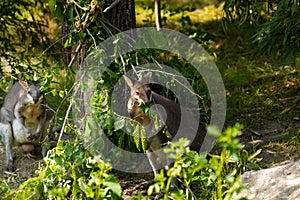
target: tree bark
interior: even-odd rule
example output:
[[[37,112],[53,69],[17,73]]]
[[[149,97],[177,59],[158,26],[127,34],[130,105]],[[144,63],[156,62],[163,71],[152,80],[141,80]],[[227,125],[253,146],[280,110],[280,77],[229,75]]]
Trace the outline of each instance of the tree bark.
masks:
[[[109,30],[114,34],[131,29],[137,28],[136,27],[135,8],[134,0],[121,0],[112,8],[107,12],[107,19],[112,26],[113,27]],[[108,6],[117,0],[106,0]]]
[[[105,25],[110,24],[105,28],[108,28],[110,32],[108,35],[114,35],[120,32],[135,28],[136,26],[135,9],[134,0],[105,0],[105,4],[102,8],[104,13]],[[78,117],[77,115],[77,119],[85,119],[89,105],[90,100],[85,90],[81,90],[77,92],[77,100],[80,100],[79,106],[80,112]],[[86,45],[87,43],[86,39],[80,42],[77,46],[75,53],[80,53],[80,61],[77,55],[73,55],[69,64],[70,67],[73,64],[72,59],[76,59],[80,70],[84,70],[85,66],[84,60],[86,56],[86,49],[87,49]],[[104,26],[103,24],[99,23],[98,26]]]

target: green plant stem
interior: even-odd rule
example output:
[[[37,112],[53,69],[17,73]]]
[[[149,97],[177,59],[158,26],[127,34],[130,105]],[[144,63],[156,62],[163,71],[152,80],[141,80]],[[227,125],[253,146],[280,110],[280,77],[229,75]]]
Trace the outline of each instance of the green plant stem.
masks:
[[[220,158],[220,160],[217,171],[217,192],[218,200],[222,200],[222,172],[224,163],[224,159],[226,155],[226,149],[227,148],[223,147],[222,152]]]
[[[171,175],[168,179],[165,190],[166,190],[166,193],[164,195],[164,199],[168,199],[168,195],[171,183],[172,179],[172,177]]]

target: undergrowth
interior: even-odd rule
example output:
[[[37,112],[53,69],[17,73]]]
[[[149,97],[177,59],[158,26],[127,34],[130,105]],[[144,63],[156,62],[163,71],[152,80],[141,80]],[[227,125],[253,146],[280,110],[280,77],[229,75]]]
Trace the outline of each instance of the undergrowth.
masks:
[[[176,142],[170,144],[166,151],[169,157],[174,160],[174,163],[165,176],[162,170],[157,178],[155,183],[148,188],[148,197],[137,196],[132,199],[149,199],[154,192],[163,194],[163,199],[168,199],[170,195],[175,199],[231,199],[232,195],[240,192],[243,188],[239,177],[241,173],[248,169],[255,169],[257,160],[256,156],[260,151],[255,152],[253,155],[248,155],[239,142],[238,138],[241,134],[241,125],[236,125],[235,127],[231,127],[222,133],[212,126],[207,129],[209,133],[219,137],[217,143],[221,150],[221,155],[213,155],[209,160],[205,154],[199,154],[188,149],[189,140],[183,138]],[[7,199],[113,199],[121,199],[122,189],[117,179],[111,171],[112,165],[102,160],[101,155],[93,156],[86,150],[80,141],[66,143],[60,142],[57,147],[50,151],[48,155],[45,159],[45,167],[40,168],[37,172],[38,176],[34,178],[30,178],[15,190],[11,190],[7,184],[5,184],[5,180],[1,179],[2,186],[0,188],[3,197]],[[177,179],[181,186],[177,191],[170,190],[170,184],[173,178]]]

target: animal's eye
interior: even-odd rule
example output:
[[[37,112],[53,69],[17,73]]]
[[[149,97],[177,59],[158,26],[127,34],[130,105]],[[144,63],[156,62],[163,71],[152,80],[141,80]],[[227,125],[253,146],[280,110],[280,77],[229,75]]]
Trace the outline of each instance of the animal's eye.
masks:
[[[136,93],[136,95],[139,95],[140,94],[137,90]]]

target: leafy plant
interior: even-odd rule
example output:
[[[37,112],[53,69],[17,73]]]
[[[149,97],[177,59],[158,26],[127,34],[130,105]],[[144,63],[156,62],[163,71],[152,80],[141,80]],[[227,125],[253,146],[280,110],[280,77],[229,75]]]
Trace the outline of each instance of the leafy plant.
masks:
[[[179,31],[184,34],[185,34],[199,42],[201,45],[213,55],[214,51],[211,47],[214,42],[208,35],[206,32],[199,31],[198,27],[199,27],[200,23],[196,21],[192,20],[191,15],[196,10],[197,4],[206,4],[203,2],[194,1],[184,2],[172,1],[160,0],[161,6],[161,13],[163,26],[161,27],[166,28],[175,29]],[[155,20],[154,1],[136,1],[137,8],[142,7],[143,9],[143,14],[145,14],[141,21],[143,23],[139,26],[155,26]]]
[[[197,152],[189,150],[188,145],[189,141],[184,138],[170,144],[166,151],[171,159],[174,159],[174,163],[165,176],[162,169],[155,183],[148,188],[148,195],[150,195],[154,192],[159,193],[164,192],[164,199],[168,199],[170,195],[175,199],[227,199],[231,199],[234,193],[239,193],[243,188],[240,179],[240,174],[253,165],[257,162],[256,155],[261,151],[258,151],[248,157],[244,150],[242,151],[243,147],[239,142],[238,136],[240,136],[242,126],[236,125],[237,126],[227,128],[222,134],[214,127],[208,127],[208,133],[219,136],[217,143],[221,149],[220,155],[214,155],[209,159],[203,154],[198,154]],[[178,190],[170,190],[171,183],[174,178],[178,180],[181,186]],[[136,199],[144,199],[140,196],[137,196]]]
[[[4,196],[8,195],[11,190],[10,185],[9,187],[9,183],[6,179],[2,179],[1,177],[0,182],[0,193],[3,197]]]
[[[92,157],[84,148],[80,142],[62,144],[64,142],[60,142],[55,149],[51,150],[45,160],[46,166],[38,171],[39,176],[34,178],[29,179],[20,186],[17,191],[14,191],[10,196],[11,199],[86,199],[121,199],[121,188],[115,176],[110,173],[111,165],[105,162],[98,156]]]
[[[32,1],[19,0],[15,1],[1,1],[0,4],[1,9],[0,24],[0,64],[1,68],[0,73],[3,76],[1,81],[6,81],[8,77],[10,79],[24,78],[25,71],[28,76],[33,76],[33,72],[38,68],[43,68],[48,67],[51,59],[51,50],[55,51],[57,45],[51,45],[52,35],[47,27],[49,27],[49,19],[47,19],[47,15],[49,12],[43,1]],[[53,48],[47,50],[48,58],[40,57],[41,53],[49,47]],[[55,62],[57,62],[57,55],[55,58]]]
[[[300,41],[298,36],[300,19],[299,18],[300,13],[299,6],[299,2],[292,0],[266,1],[236,0],[225,1],[224,8],[226,19],[225,29],[227,31],[228,25],[232,25],[245,35],[251,34],[249,37],[244,39],[250,40],[260,53],[268,55],[272,55],[283,60],[286,63],[291,61],[295,63],[295,59],[299,54]]]

